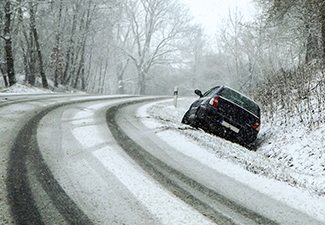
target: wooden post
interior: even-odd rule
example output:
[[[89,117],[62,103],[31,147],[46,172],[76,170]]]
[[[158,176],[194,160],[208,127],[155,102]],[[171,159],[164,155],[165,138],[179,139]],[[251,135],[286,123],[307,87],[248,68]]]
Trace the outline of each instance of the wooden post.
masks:
[[[173,105],[176,107],[177,107],[177,103],[178,93],[178,88],[177,85],[174,89],[174,101]]]

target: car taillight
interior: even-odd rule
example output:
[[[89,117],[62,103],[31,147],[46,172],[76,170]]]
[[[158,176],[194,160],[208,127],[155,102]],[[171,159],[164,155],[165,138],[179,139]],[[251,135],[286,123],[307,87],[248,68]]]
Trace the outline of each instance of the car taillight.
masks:
[[[213,97],[209,102],[209,104],[215,107],[219,106],[218,105],[218,103],[220,96],[215,96],[217,97]]]
[[[254,129],[258,131],[260,130],[260,126],[261,122],[259,119],[253,126]]]

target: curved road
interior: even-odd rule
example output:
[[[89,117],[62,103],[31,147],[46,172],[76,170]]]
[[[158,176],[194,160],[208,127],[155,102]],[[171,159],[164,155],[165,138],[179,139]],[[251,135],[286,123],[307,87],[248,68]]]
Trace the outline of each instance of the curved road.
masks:
[[[152,97],[69,95],[34,95],[22,96],[16,95],[8,96],[0,95],[0,152],[3,157],[0,168],[1,178],[1,208],[0,223],[35,224],[196,224],[323,224],[309,216],[274,200],[206,166],[174,149],[157,137],[154,130],[147,129],[135,115],[136,110],[142,105],[158,99]]]

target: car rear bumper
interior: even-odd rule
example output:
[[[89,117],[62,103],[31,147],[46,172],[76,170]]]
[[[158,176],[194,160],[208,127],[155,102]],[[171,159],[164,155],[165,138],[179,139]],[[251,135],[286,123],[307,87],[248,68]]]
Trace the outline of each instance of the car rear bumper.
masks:
[[[249,143],[253,142],[257,137],[258,132],[250,126],[244,127],[231,121],[230,119],[218,113],[217,110],[210,110],[202,106],[197,113],[198,118],[208,131],[215,134],[232,140],[238,142],[243,143],[241,142]]]

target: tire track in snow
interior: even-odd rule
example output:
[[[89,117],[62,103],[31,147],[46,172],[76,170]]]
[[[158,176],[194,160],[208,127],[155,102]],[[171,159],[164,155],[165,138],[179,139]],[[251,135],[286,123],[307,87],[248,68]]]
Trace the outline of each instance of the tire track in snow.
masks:
[[[107,122],[112,133],[118,143],[133,160],[135,160],[138,164],[161,184],[176,196],[205,216],[217,224],[237,224],[235,221],[219,212],[204,201],[205,198],[209,198],[226,206],[257,224],[277,224],[277,223],[254,212],[232,201],[210,189],[204,186],[171,167],[148,152],[129,137],[127,135],[119,126],[115,118],[120,108],[130,105],[129,103],[116,106],[109,109],[106,116]],[[195,192],[200,194],[196,196]],[[204,197],[200,197],[201,194]]]
[[[134,162],[130,162],[130,158],[122,151],[124,151],[116,142],[111,134],[103,135],[99,126],[97,128],[95,114],[98,109],[106,107],[105,104],[97,104],[99,105],[94,105],[79,112],[71,119],[71,123],[77,125],[72,131],[73,135],[82,146],[83,149],[93,149],[91,154],[101,163],[103,167],[119,180],[122,184],[153,217],[153,219],[159,222],[159,224],[184,224],[193,225],[200,224],[204,225],[209,224],[215,224],[210,220],[208,219],[165,189],[155,181],[144,174],[145,173],[140,167],[135,166]],[[88,122],[87,126],[81,124],[81,122],[86,120]],[[101,145],[109,140],[110,145],[104,146]],[[96,182],[91,180],[86,181],[89,182]],[[90,132],[92,134],[90,138],[89,137]]]
[[[52,173],[44,161],[37,143],[36,137],[38,122],[50,111],[71,103],[59,104],[46,108],[36,115],[25,124],[18,134],[10,153],[10,157],[8,165],[8,179],[7,184],[11,207],[13,213],[17,224],[45,224],[33,195],[31,186],[34,185],[29,182],[28,176],[34,173],[34,175],[51,200],[51,202],[69,224],[93,224],[87,217],[70,198],[55,179]],[[33,162],[27,162],[28,157]],[[33,164],[32,167],[26,164]],[[28,170],[29,167],[32,171]]]
[[[91,225],[92,223],[89,218],[85,215],[67,194],[56,180],[43,158],[38,145],[36,136],[38,124],[45,115],[51,111],[63,106],[91,101],[102,100],[106,97],[104,96],[99,97],[93,96],[84,99],[85,96],[63,96],[62,100],[59,99],[53,102],[48,102],[46,107],[34,111],[35,115],[29,118],[21,128],[16,137],[14,143],[11,148],[10,153],[7,172],[7,179],[6,183],[7,187],[9,201],[12,213],[17,224],[45,224],[44,215],[48,217],[56,216],[60,217],[59,220],[69,224],[84,224]],[[48,199],[48,206],[41,209],[42,203],[36,202],[35,195],[40,195],[42,194],[46,195]],[[0,108],[8,105],[26,102],[40,101],[48,98],[41,98],[37,99],[21,100],[0,105]],[[110,97],[105,99],[118,99],[124,97]],[[66,99],[66,97],[75,97],[75,99]],[[44,212],[41,210],[51,210],[53,211]],[[31,183],[31,180],[38,181],[35,183]]]

